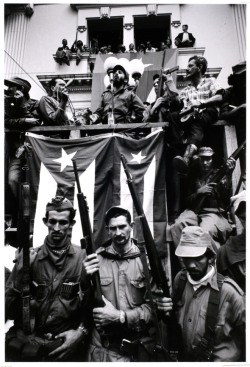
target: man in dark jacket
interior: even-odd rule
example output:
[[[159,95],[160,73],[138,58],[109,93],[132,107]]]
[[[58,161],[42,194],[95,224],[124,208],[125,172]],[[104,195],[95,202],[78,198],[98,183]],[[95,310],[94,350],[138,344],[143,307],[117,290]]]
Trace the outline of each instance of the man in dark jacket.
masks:
[[[193,47],[194,44],[196,39],[193,37],[192,33],[188,33],[188,25],[183,25],[182,28],[183,32],[178,34],[178,35],[175,39],[175,44],[178,48],[187,47]]]

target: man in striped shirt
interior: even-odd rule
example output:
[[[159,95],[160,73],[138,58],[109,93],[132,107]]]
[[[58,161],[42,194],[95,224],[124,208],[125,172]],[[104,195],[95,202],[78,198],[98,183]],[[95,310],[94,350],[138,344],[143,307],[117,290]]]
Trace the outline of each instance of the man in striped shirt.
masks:
[[[194,56],[189,59],[186,74],[186,80],[190,81],[189,85],[182,90],[180,96],[186,106],[187,107],[191,107],[195,112],[191,114],[190,118],[185,121],[180,120],[178,124],[178,129],[182,129],[184,132],[184,138],[186,138],[187,147],[183,157],[177,155],[174,159],[174,164],[179,172],[186,173],[187,171],[190,160],[199,147],[204,137],[204,130],[217,120],[219,111],[218,106],[222,100],[223,90],[222,88],[214,77],[205,77],[205,73],[207,69],[207,60],[203,57]]]

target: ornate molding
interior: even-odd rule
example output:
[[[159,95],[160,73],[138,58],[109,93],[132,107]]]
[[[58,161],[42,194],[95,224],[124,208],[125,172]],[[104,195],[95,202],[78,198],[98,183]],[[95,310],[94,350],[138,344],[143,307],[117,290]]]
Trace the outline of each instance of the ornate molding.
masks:
[[[172,27],[177,28],[181,25],[181,22],[178,20],[174,21],[172,21],[171,24]]]
[[[100,7],[100,17],[101,19],[106,18],[110,18],[110,11],[111,11],[110,7]]]
[[[150,4],[148,5],[147,6],[147,16],[148,16],[152,15],[157,16],[157,12],[158,8],[157,4]]]
[[[135,26],[131,23],[126,23],[122,26],[127,30],[130,30]]]
[[[83,26],[79,26],[77,27],[77,31],[81,33],[85,32],[87,29],[87,28],[84,24]]]

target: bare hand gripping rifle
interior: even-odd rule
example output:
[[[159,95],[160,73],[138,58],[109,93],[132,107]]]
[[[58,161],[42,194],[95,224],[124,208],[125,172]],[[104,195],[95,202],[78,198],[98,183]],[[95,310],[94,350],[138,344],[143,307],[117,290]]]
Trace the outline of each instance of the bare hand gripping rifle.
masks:
[[[214,175],[210,177],[207,183],[207,184],[212,183],[219,183],[227,173],[227,165],[226,163],[222,165],[222,166]],[[228,159],[233,158],[236,160],[238,159],[242,150],[245,149],[246,143],[246,139],[232,154]],[[204,201],[207,195],[205,194],[203,195],[202,195],[200,199],[194,207],[192,207],[192,209],[195,213],[199,213],[199,212],[202,207]]]
[[[133,179],[127,167],[127,162],[123,154],[121,154],[121,159],[127,179],[127,181],[134,205],[138,216],[140,220],[144,238],[146,250],[151,270],[152,276],[158,288],[163,291],[163,297],[170,298],[170,292],[167,278],[165,273],[153,238],[146,218],[139,198],[135,189]],[[169,336],[168,341],[168,349],[169,353],[173,356],[177,356],[180,343],[180,339],[179,328],[175,315],[173,311],[171,311],[165,321],[166,321]],[[177,358],[174,359],[177,361]]]
[[[91,226],[89,215],[89,211],[87,202],[86,198],[81,191],[80,183],[77,168],[76,162],[72,159],[77,188],[78,192],[77,195],[79,210],[82,229],[83,233],[83,237],[81,240],[81,248],[86,250],[87,255],[95,253],[96,249],[94,242]],[[94,307],[104,307],[105,305],[102,296],[100,281],[100,277],[99,272],[92,273],[91,279],[93,287],[94,293]]]

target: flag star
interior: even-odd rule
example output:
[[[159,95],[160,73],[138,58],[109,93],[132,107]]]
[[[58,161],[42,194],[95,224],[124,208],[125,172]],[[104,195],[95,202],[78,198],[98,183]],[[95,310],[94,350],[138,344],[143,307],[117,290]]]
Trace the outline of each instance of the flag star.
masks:
[[[146,156],[142,156],[141,154],[142,152],[141,150],[138,154],[134,154],[132,153],[130,154],[134,157],[133,158],[130,162],[133,162],[134,161],[138,163],[139,165],[143,159],[147,157]]]
[[[144,69],[149,66],[153,65],[154,64],[142,64],[144,65]],[[139,60],[143,63],[142,60],[142,58]]]
[[[67,153],[62,147],[62,154],[60,158],[54,159],[52,160],[61,164],[60,172],[62,172],[63,171],[65,167],[69,166],[73,166],[72,158],[73,158],[76,153],[76,151],[72,153],[68,154]]]

